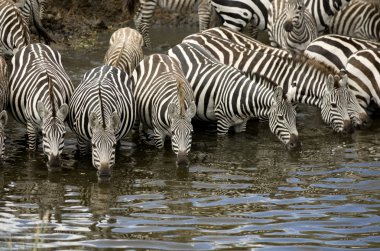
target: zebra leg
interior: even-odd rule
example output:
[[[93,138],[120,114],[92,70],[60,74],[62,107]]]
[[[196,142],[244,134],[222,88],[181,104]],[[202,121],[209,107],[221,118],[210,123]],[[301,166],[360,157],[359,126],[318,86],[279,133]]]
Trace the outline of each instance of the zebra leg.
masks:
[[[165,135],[164,135],[159,131],[155,129],[154,130],[153,135],[156,147],[160,149],[162,149],[164,147]]]
[[[223,136],[227,134],[229,130],[231,124],[230,123],[227,119],[223,118],[219,118],[217,121],[217,135],[219,136]]]
[[[210,14],[211,16],[210,10],[211,6],[209,2],[211,0],[200,0],[200,2],[198,8],[199,27],[199,31],[203,31],[209,28],[210,26]]]
[[[234,126],[234,130],[236,133],[245,132],[246,130],[247,120],[244,120],[243,122]]]
[[[157,1],[141,1],[140,10],[141,10],[140,15],[138,18],[139,22],[136,24],[136,28],[143,36],[145,46],[151,49],[150,33],[150,29],[151,21],[153,17],[154,11],[157,5]]]
[[[88,145],[86,141],[78,138],[78,142],[79,154],[82,156],[86,155],[88,149]]]
[[[37,129],[31,122],[27,122],[27,126],[28,142],[28,146],[29,150],[34,151],[36,150],[37,140]]]

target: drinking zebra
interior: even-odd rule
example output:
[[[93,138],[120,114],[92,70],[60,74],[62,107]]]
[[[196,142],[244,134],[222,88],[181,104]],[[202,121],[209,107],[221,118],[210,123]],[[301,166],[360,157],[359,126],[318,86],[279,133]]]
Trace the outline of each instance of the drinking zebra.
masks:
[[[110,46],[105,56],[104,60],[104,64],[116,67],[126,72],[130,76],[136,66],[143,58],[143,52],[142,48],[143,44],[143,39],[140,33],[130,28],[120,28],[112,34],[109,42]]]
[[[8,99],[8,89],[9,85],[7,68],[7,64],[6,60],[2,57],[0,55],[0,112],[0,157],[3,158],[4,156],[5,145],[5,141],[6,137],[4,132],[5,126],[8,120],[8,116],[6,110],[5,110]]]
[[[328,29],[329,23],[331,19],[335,15],[347,5],[351,0],[304,0],[305,5],[307,9],[311,14],[313,16],[317,26],[318,33],[321,34],[325,33]]]
[[[298,86],[295,99],[298,103],[303,103],[319,107],[322,113],[322,119],[333,128],[336,132],[351,132],[351,127],[347,115],[347,111],[355,126],[360,126],[368,120],[366,113],[360,106],[353,93],[348,90],[345,86],[345,82],[333,76],[340,75],[340,72],[332,69],[316,61],[300,55],[293,55],[285,51],[270,47],[262,44],[240,33],[223,28],[213,28],[200,33],[191,35],[185,38],[183,42],[198,44],[206,49],[221,62],[231,66],[239,70],[250,77],[255,78],[256,75],[264,76],[283,88],[286,93],[290,84],[294,83]],[[329,88],[330,84],[337,88]],[[339,80],[344,86],[340,87]]]
[[[374,3],[369,2],[360,0],[355,0],[357,1],[352,1],[344,8],[335,15],[330,21],[329,26],[329,33],[344,35],[368,40],[373,39],[379,41],[380,39],[380,7]]]
[[[166,136],[171,138],[173,152],[177,155],[177,164],[183,165],[188,163],[187,155],[191,147],[193,126],[192,128],[191,120],[196,113],[196,109],[193,90],[183,74],[178,61],[166,55],[160,54],[152,54],[144,59],[136,68],[130,79],[134,87],[134,94],[136,102],[138,120],[142,123],[144,129],[153,130],[153,137],[157,148],[163,148]]]
[[[29,29],[26,25],[21,15],[16,7],[10,2],[6,0],[0,0],[0,55],[13,56],[16,51],[30,43],[30,36]]]
[[[318,36],[317,27],[314,19],[306,8],[303,0],[274,0],[268,12],[268,29],[269,39],[271,46],[276,47],[284,48],[294,52],[302,52],[310,42]]]
[[[114,165],[115,161],[115,148],[118,141],[129,132],[133,125],[135,118],[135,102],[132,91],[129,87],[127,81],[129,75],[115,67],[105,65],[93,69],[85,73],[81,82],[75,90],[69,104],[69,111],[68,124],[77,136],[80,154],[84,155],[91,144],[92,148],[92,164],[98,171],[99,178],[109,178],[111,174],[111,169]]]
[[[9,81],[9,102],[10,112],[17,121],[27,126],[28,142],[29,150],[35,150],[37,141],[37,133],[42,130],[43,146],[43,151],[48,157],[48,166],[52,168],[60,165],[60,155],[64,146],[64,136],[66,131],[64,122],[68,111],[68,103],[74,88],[61,63],[61,56],[58,51],[54,50],[47,45],[36,43],[24,47],[17,52],[12,59],[12,69]]]
[[[353,54],[348,58],[346,66],[346,70],[348,73],[348,83],[351,89],[354,93],[362,106],[363,107],[371,110],[371,101],[375,104],[378,110],[380,106],[380,47],[375,49],[369,49],[361,50]]]
[[[211,0],[123,0],[123,9],[126,8],[131,15],[135,15],[134,19],[137,31],[143,35],[144,41],[146,47],[151,48],[151,44],[149,32],[150,28],[150,24],[156,7],[158,6],[163,9],[165,9],[176,12],[185,12],[197,8],[199,19],[199,30],[201,31],[208,28],[209,21],[210,17],[209,2]],[[140,4],[136,13],[136,5],[138,1]]]
[[[354,38],[346,36],[334,34],[330,34],[319,37],[312,42],[308,46],[304,52],[304,54],[311,58],[313,58],[326,64],[338,70],[345,69],[346,64],[349,57],[354,53],[360,50],[365,49],[376,48],[380,48],[380,42],[375,42],[362,39]]]
[[[46,0],[18,0],[15,4],[20,10],[21,13],[26,23],[32,23],[36,29],[39,36],[42,36],[45,42],[48,46],[51,42],[55,42],[54,39],[47,31],[43,26],[41,19],[46,8],[46,4],[47,4]]]
[[[300,145],[298,137],[298,132],[296,128],[296,114],[294,108],[289,101],[293,97],[284,98],[282,88],[274,86],[271,82],[264,78],[258,76],[253,80],[247,78],[234,68],[220,63],[205,50],[195,44],[182,43],[169,50],[168,55],[177,58],[180,62],[184,73],[191,85],[194,92],[197,110],[195,118],[204,121],[217,123],[217,131],[218,135],[225,135],[231,126],[237,132],[245,131],[247,122],[250,118],[257,118],[263,120],[269,120],[269,126],[271,131],[290,149],[296,148]]]

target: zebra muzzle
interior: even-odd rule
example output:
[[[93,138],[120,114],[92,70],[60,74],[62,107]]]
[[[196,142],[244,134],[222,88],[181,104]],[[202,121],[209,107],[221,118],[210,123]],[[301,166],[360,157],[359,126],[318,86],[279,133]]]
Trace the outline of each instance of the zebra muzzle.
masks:
[[[291,32],[293,30],[293,26],[292,21],[286,21],[283,26],[284,26],[284,28],[287,32]]]
[[[107,179],[111,177],[111,168],[109,164],[107,163],[101,163],[98,169],[98,172],[97,172],[99,179]]]
[[[189,159],[186,153],[184,152],[181,153],[180,151],[177,156],[177,160],[176,162],[178,166],[185,166],[189,165]]]
[[[58,155],[49,155],[48,161],[47,165],[50,170],[55,169],[59,169],[61,166],[60,156]]]
[[[346,120],[344,120],[343,123],[343,128],[342,132],[345,133],[353,133],[354,129],[354,128],[350,119]]]
[[[296,149],[301,147],[301,143],[299,139],[298,135],[294,134],[290,134],[290,137],[288,143],[287,142],[286,147],[290,150]]]

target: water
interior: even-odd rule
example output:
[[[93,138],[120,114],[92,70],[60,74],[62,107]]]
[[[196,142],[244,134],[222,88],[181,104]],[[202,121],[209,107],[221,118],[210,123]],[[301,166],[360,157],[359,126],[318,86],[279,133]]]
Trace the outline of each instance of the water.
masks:
[[[298,116],[297,125],[303,145],[302,150],[289,153],[269,130],[266,124],[249,123],[247,132],[243,134],[231,134],[220,140],[216,138],[214,126],[204,126],[195,128],[189,168],[177,168],[169,145],[162,151],[143,144],[133,137],[123,140],[118,153],[112,178],[109,183],[99,183],[89,157],[80,159],[75,155],[76,141],[72,133],[68,133],[63,155],[65,168],[60,172],[48,172],[41,149],[34,154],[25,151],[25,128],[11,120],[6,130],[8,136],[6,157],[0,169],[0,250],[118,250],[122,249],[143,250],[228,250],[344,250],[352,247],[361,250],[380,250],[380,139],[380,121],[376,119],[368,129],[356,131],[353,135],[337,135],[323,124],[316,109],[302,106]],[[62,51],[65,67],[76,86],[85,72],[101,63],[108,43],[108,34],[100,38],[93,49]],[[169,27],[156,30],[152,41],[158,41],[153,51],[163,52],[180,41],[183,36],[194,32],[196,28],[177,28],[170,39],[161,35],[173,29]]]

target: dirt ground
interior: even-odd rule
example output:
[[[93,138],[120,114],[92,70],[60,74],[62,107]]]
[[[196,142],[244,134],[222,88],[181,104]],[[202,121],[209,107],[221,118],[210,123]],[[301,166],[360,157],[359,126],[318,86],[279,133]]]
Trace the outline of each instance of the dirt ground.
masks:
[[[61,47],[86,47],[86,44],[93,40],[97,33],[108,29],[112,31],[122,27],[134,27],[133,20],[130,14],[122,10],[122,0],[48,0],[47,8],[42,21],[45,28],[53,35],[56,42],[56,46]],[[152,26],[161,25],[198,25],[197,13],[173,13],[157,8],[152,21]]]

